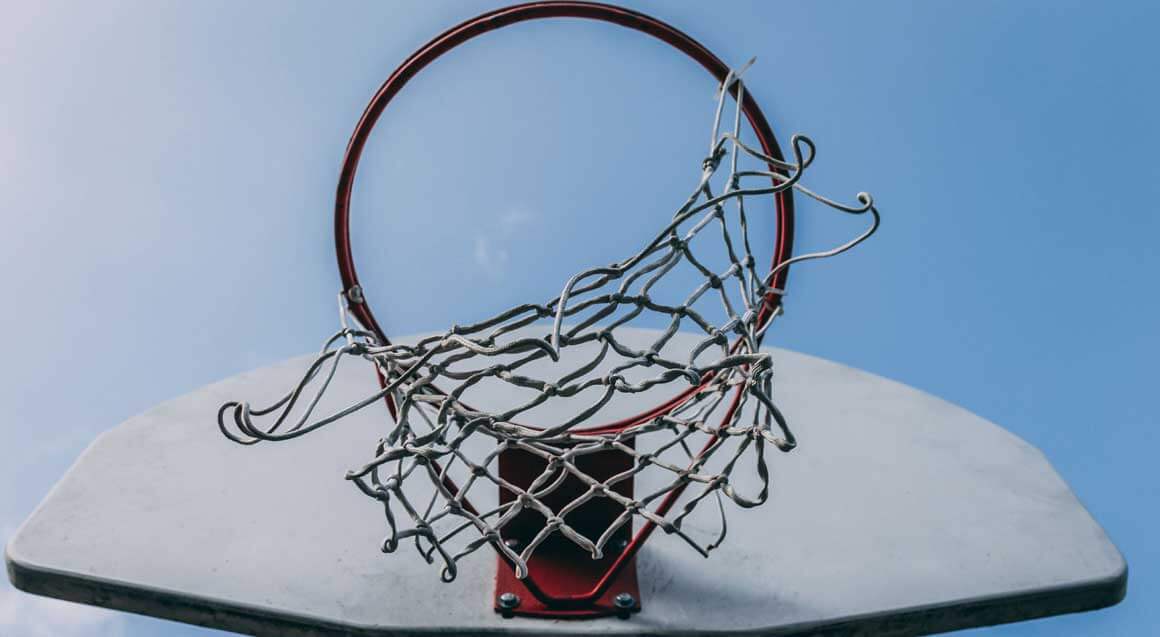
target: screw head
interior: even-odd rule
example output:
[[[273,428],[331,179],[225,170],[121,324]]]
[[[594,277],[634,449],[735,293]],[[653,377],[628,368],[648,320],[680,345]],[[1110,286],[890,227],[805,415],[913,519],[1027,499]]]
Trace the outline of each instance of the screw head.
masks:
[[[520,604],[520,600],[519,596],[511,592],[503,592],[498,598],[499,607],[506,609],[514,609]]]
[[[634,607],[637,602],[632,594],[624,592],[616,595],[613,601],[615,606],[620,609],[630,609]]]

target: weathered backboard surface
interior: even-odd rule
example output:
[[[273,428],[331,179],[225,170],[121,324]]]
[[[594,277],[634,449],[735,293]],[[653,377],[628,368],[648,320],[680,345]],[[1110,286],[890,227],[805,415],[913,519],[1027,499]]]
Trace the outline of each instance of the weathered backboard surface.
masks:
[[[215,412],[225,400],[273,398],[295,383],[309,359],[304,357],[227,379],[135,417],[98,438],[12,539],[5,551],[9,576],[18,588],[35,593],[251,634],[298,635],[333,632],[361,635],[508,632],[530,634],[778,634],[927,633],[1104,607],[1124,597],[1127,570],[1123,558],[1039,451],[999,427],[929,395],[867,373],[798,353],[774,349],[778,399],[801,444],[792,454],[772,454],[773,490],[769,503],[754,510],[729,509],[729,537],[706,561],[677,539],[658,534],[643,548],[638,560],[643,610],[629,619],[566,621],[499,617],[492,606],[495,558],[482,550],[463,562],[458,580],[447,585],[413,552],[379,553],[384,527],[381,507],[342,478],[347,469],[361,464],[385,429],[385,409],[373,407],[297,441],[244,448],[226,441],[216,429]],[[341,367],[333,398],[339,403],[378,389],[368,366]],[[623,338],[643,344],[650,332],[629,329]]]

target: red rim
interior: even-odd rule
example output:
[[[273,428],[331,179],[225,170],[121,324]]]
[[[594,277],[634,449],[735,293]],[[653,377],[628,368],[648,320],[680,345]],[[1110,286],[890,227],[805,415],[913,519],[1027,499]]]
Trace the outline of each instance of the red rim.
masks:
[[[724,81],[730,68],[702,45],[676,28],[649,16],[624,8],[598,3],[558,0],[517,5],[488,12],[459,24],[433,39],[410,56],[390,75],[371,100],[353,132],[345,154],[338,184],[335,211],[335,238],[338,267],[353,315],[386,344],[390,342],[372,311],[359,283],[350,240],[350,204],[359,160],[375,124],[395,95],[425,66],[457,46],[481,34],[510,25],[535,19],[567,17],[600,20],[640,31],[667,43],[687,55],[707,70],[719,81]],[[776,194],[777,232],[771,268],[791,257],[794,219],[792,193],[788,190]],[[770,126],[750,92],[746,91],[742,101],[743,111],[765,154],[776,159],[784,159]],[[769,294],[758,321],[760,325],[769,320],[781,300],[779,294]],[[785,289],[789,267],[777,273],[772,282],[772,288]],[[612,425],[592,427],[605,430]]]

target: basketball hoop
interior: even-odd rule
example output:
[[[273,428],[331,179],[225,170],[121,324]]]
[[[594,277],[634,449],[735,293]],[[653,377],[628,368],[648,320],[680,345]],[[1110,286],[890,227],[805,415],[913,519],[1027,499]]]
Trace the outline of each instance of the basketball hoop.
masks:
[[[706,556],[725,539],[725,501],[747,509],[767,501],[769,478],[765,446],[789,452],[797,442],[773,398],[773,361],[760,348],[766,330],[779,313],[791,263],[843,253],[872,235],[880,219],[869,195],[860,192],[857,205],[844,205],[807,189],[799,180],[816,155],[811,140],[794,135],[786,160],[762,112],[737,73],[693,39],[661,21],[627,9],[589,2],[557,1],[524,4],[489,12],[446,31],[405,60],[373,97],[351,137],[339,180],[335,213],[336,250],[343,289],[338,300],[342,325],[292,391],[270,406],[259,410],[242,401],[223,404],[218,419],[223,434],[242,444],[297,438],[384,399],[395,423],[367,463],[347,475],[362,492],[383,504],[389,531],[382,549],[392,553],[409,539],[425,560],[440,562],[444,581],[455,579],[460,559],[487,545],[498,554],[496,609],[500,613],[552,617],[624,616],[641,607],[634,557],[658,526]],[[601,20],[640,31],[669,44],[706,68],[720,84],[709,149],[692,193],[642,250],[618,263],[577,273],[550,301],[520,305],[490,318],[405,344],[391,342],[381,328],[357,276],[350,240],[350,201],[359,160],[375,124],[402,87],[430,62],[477,35],[524,21],[559,17]],[[854,239],[826,252],[792,256],[794,190],[842,213],[872,215],[872,224]],[[327,417],[311,419],[342,358],[358,357],[373,364],[382,390]],[[745,199],[773,196],[777,220],[772,265],[762,272],[751,253]],[[646,349],[631,347],[617,335],[641,315],[667,317],[670,326]],[[701,283],[676,302],[660,299],[654,289],[678,264],[697,270]],[[682,525],[700,504],[712,498],[720,510],[720,530],[711,541],[698,540]],[[647,395],[655,389],[670,389],[653,407],[628,418],[601,419],[609,404],[624,396]],[[486,383],[503,388],[508,404],[496,409],[475,409],[470,394]],[[548,401],[576,401],[576,407],[560,422],[535,422],[534,411]],[[698,258],[698,247],[717,232],[727,258],[718,270]],[[705,335],[693,350],[673,352],[670,338],[685,325]],[[467,496],[478,484],[499,490],[497,506],[478,509]],[[751,457],[759,485],[749,493],[733,478],[734,470]],[[645,473],[664,476],[664,488],[636,494],[634,482]],[[756,149],[740,141],[742,114],[758,137]],[[737,102],[728,131],[721,131],[728,98]],[[430,492],[416,497],[416,482],[424,482]],[[711,301],[718,320],[700,309]],[[481,451],[469,449],[481,440],[490,445]],[[677,505],[694,484],[696,493]]]

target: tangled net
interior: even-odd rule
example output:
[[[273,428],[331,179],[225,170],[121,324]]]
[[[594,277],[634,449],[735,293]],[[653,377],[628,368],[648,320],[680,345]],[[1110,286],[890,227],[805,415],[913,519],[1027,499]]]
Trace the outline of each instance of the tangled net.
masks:
[[[558,296],[542,304],[524,304],[472,325],[458,326],[411,344],[386,344],[369,331],[348,326],[344,296],[339,295],[341,330],[329,339],[295,388],[270,406],[258,409],[245,402],[227,402],[217,414],[222,434],[241,444],[292,439],[315,430],[386,398],[396,420],[368,463],[346,474],[364,494],[383,503],[389,532],[381,548],[390,553],[409,537],[428,563],[438,554],[445,582],[455,578],[458,560],[489,543],[515,567],[517,578],[526,578],[531,555],[549,538],[562,536],[599,560],[612,538],[636,517],[684,540],[705,556],[726,536],[723,497],[745,508],[765,502],[770,484],[764,445],[790,451],[796,439],[774,401],[771,354],[760,351],[762,337],[782,307],[770,302],[783,292],[770,286],[776,273],[796,262],[836,255],[867,239],[878,228],[879,216],[870,196],[860,192],[857,205],[844,205],[809,190],[798,181],[814,159],[815,145],[802,134],[791,138],[792,162],[775,160],[740,140],[742,84],[738,73],[731,73],[719,89],[709,153],[693,193],[642,251],[618,263],[573,275]],[[872,225],[856,238],[831,250],[797,256],[759,274],[750,246],[745,200],[792,189],[845,214],[872,213]],[[359,357],[375,365],[382,389],[331,415],[311,420],[343,357]],[[682,390],[651,413],[607,427],[591,427],[592,420],[614,402],[667,385]],[[496,459],[507,450],[519,450],[543,460],[544,470],[528,485],[516,485],[497,474]],[[682,523],[710,495],[716,499],[721,518],[713,541],[698,540]],[[577,465],[582,456],[616,449],[632,460],[622,472],[599,480]],[[668,317],[668,327],[646,348],[633,347],[618,331],[643,316]],[[576,510],[596,498],[614,502],[618,514],[606,528],[593,531],[576,524]],[[679,264],[697,274],[702,282],[678,301],[664,301],[656,291]],[[523,546],[503,541],[503,531],[519,514],[531,511],[543,516],[542,528]],[[580,401],[564,420],[539,428],[518,423],[548,401]],[[757,492],[746,496],[731,477],[748,450],[756,459]],[[715,270],[693,252],[694,240],[714,234],[718,229],[723,268]],[[636,498],[616,486],[647,471],[661,474],[661,487]],[[477,509],[466,497],[477,483],[509,496],[486,510]],[[563,506],[553,509],[544,500],[568,480],[587,486]],[[471,392],[487,385],[487,394],[509,400],[505,407],[487,410],[472,408]],[[694,347],[673,352],[673,337],[688,324],[703,335]],[[731,131],[720,131],[728,94],[736,95]],[[669,507],[688,485],[701,487],[678,509]],[[729,167],[718,195],[712,183],[723,163]],[[641,440],[661,438],[648,453],[637,450]],[[473,453],[468,442],[483,439],[495,442]],[[311,396],[296,418],[290,417],[307,394]],[[448,392],[435,387],[438,380],[455,386]],[[743,169],[742,159],[765,165]],[[766,185],[744,186],[757,178]]]

